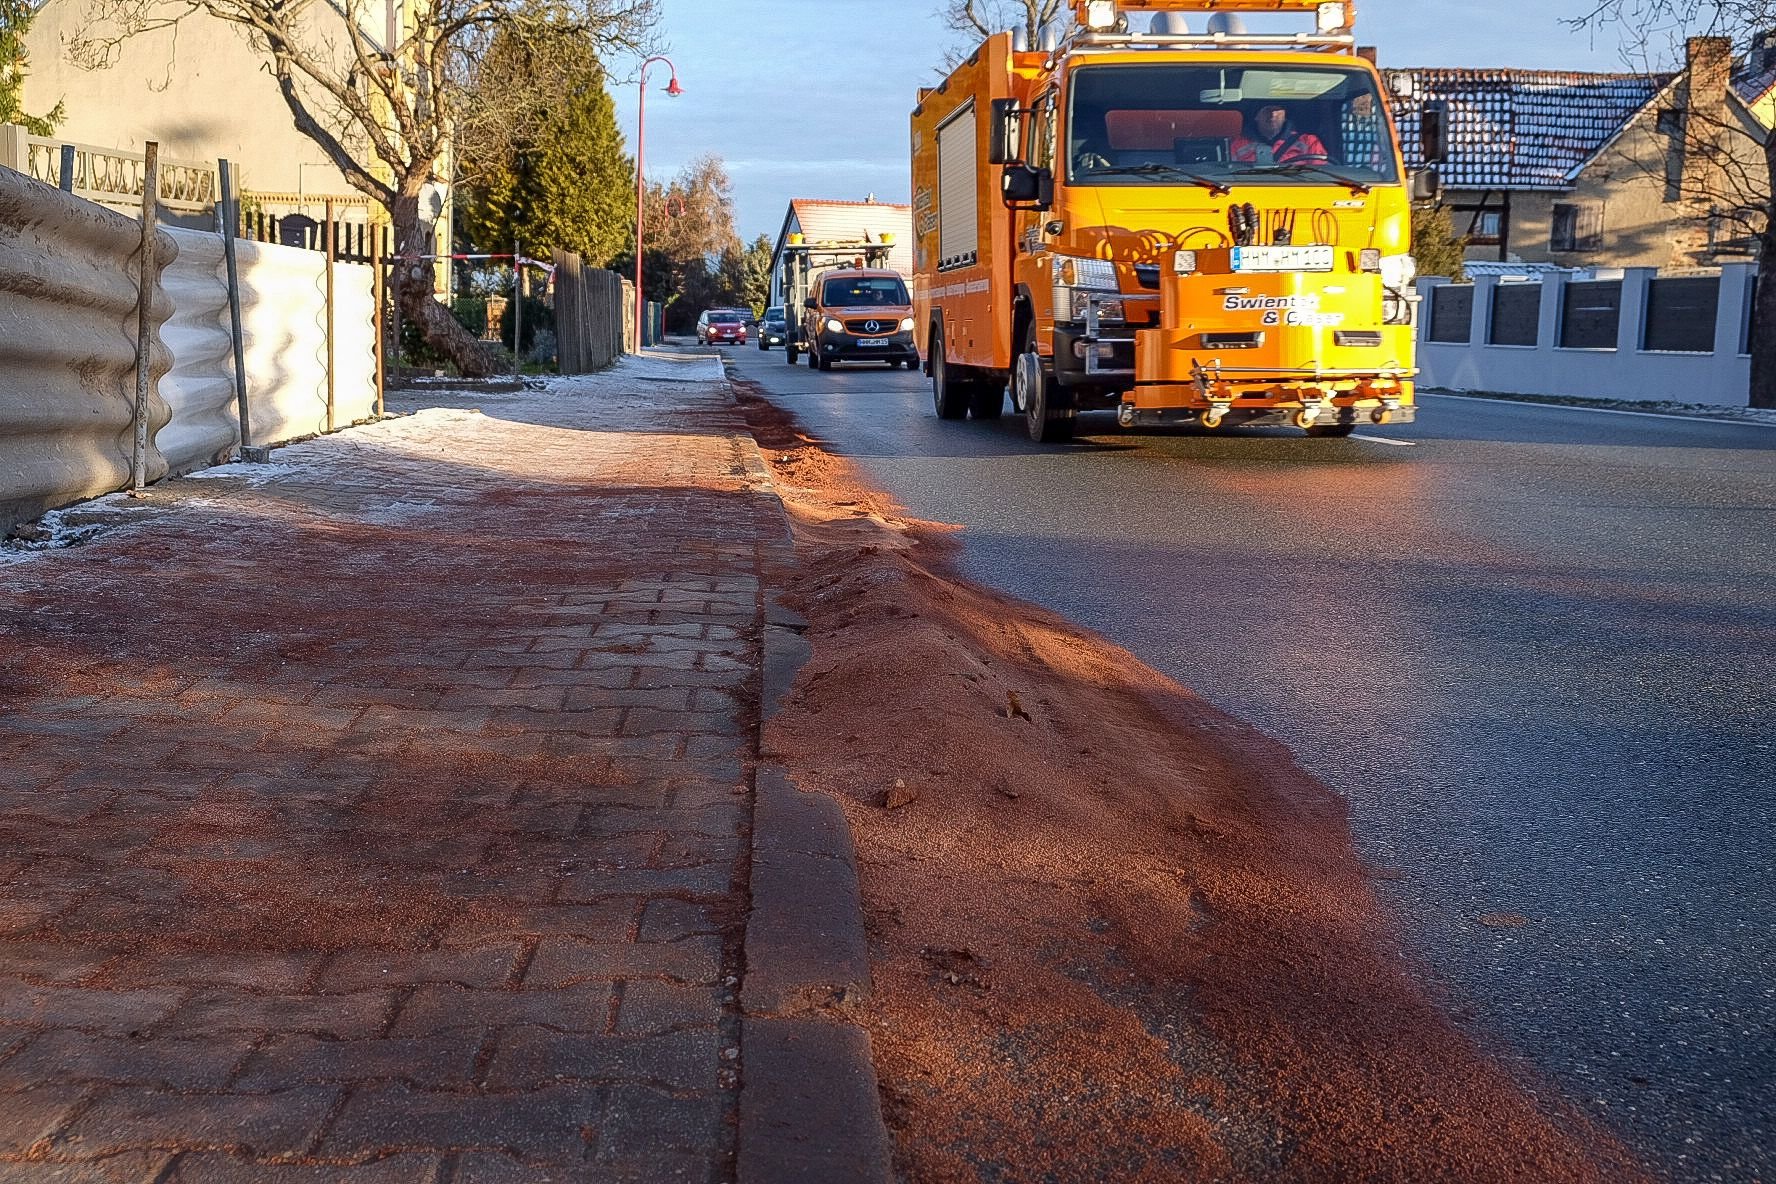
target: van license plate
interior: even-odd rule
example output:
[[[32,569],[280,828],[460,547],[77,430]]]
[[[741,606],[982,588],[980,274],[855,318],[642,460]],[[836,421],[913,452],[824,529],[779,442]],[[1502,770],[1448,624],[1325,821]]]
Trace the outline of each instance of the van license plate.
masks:
[[[884,347],[888,344],[887,341],[878,339],[864,339],[857,341],[857,345],[863,348],[880,347]]]
[[[1335,249],[1330,246],[1252,246],[1232,248],[1232,268],[1236,272],[1328,272],[1334,269]]]

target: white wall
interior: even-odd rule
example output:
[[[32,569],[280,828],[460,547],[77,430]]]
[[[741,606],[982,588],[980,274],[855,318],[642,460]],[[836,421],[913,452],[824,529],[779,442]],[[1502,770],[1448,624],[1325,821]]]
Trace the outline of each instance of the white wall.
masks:
[[[1658,273],[1652,268],[1632,268],[1624,271],[1621,315],[1614,349],[1570,349],[1557,346],[1567,273],[1549,273],[1542,282],[1537,346],[1487,345],[1493,294],[1500,279],[1483,275],[1475,280],[1469,344],[1454,344],[1429,341],[1436,290],[1449,281],[1432,277],[1418,281],[1423,302],[1419,328],[1419,384],[1424,388],[1617,400],[1746,406],[1749,401],[1750,361],[1744,336],[1754,265],[1734,264],[1722,268],[1715,346],[1712,353],[1668,353],[1642,349],[1648,284]]]
[[[0,167],[0,528],[48,509],[119,489],[130,482],[134,422],[137,221]],[[362,422],[375,414],[376,372],[372,271],[367,265],[335,265],[332,347],[329,359],[325,256],[317,252],[237,241],[252,444],[274,444]],[[149,409],[148,480],[228,460],[240,444],[223,240],[212,232],[172,229],[159,234]],[[328,361],[333,367],[333,406],[328,408]]]
[[[0,528],[37,515],[41,510],[122,488],[130,479],[133,444],[140,225],[137,221],[0,167]],[[148,412],[151,430],[165,423],[170,412],[157,390],[171,363],[170,354],[158,347],[151,354]],[[150,331],[173,312],[166,293],[155,285]],[[163,231],[156,252],[159,268],[176,259],[177,246]],[[150,447],[145,467],[150,480],[164,476],[167,463]]]

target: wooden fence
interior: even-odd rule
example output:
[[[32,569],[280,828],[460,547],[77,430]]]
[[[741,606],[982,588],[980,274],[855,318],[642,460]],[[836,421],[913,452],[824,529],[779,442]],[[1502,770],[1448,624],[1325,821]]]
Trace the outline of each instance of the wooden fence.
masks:
[[[610,367],[625,351],[626,309],[630,307],[623,280],[613,272],[585,267],[579,254],[557,250],[554,254],[555,274],[555,316],[559,369],[562,374],[583,374]]]

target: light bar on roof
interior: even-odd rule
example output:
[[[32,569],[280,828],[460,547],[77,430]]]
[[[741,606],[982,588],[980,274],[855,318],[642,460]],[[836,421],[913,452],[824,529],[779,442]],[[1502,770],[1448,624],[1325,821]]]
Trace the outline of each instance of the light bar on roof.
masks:
[[[1080,15],[1081,22],[1086,28],[1095,32],[1107,31],[1115,26],[1118,15],[1116,0],[1087,0]]]
[[[1333,33],[1340,32],[1348,28],[1350,23],[1346,5],[1342,0],[1332,0],[1318,4],[1316,12],[1316,26],[1321,33]]]

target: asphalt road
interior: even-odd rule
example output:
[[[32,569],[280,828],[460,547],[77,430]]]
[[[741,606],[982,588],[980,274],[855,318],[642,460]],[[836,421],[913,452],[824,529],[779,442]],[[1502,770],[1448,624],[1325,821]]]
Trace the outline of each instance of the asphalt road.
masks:
[[[1365,430],[1366,439],[1312,440],[1280,429],[1221,435],[1119,432],[1110,416],[1086,418],[1074,446],[1039,448],[1012,414],[995,423],[937,421],[922,376],[873,366],[820,374],[749,346],[730,353],[738,368],[919,516],[965,525],[963,564],[969,576],[1064,613],[1292,745],[1303,765],[1350,800],[1360,848],[1386,875],[1379,886],[1463,1023],[1532,1076],[1548,1076],[1675,1180],[1776,1181],[1776,512],[1776,428],[1427,396],[1417,426]]]

